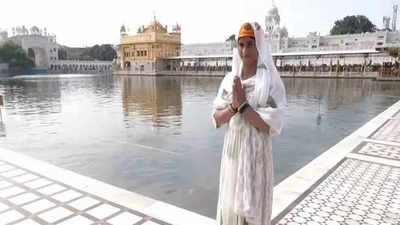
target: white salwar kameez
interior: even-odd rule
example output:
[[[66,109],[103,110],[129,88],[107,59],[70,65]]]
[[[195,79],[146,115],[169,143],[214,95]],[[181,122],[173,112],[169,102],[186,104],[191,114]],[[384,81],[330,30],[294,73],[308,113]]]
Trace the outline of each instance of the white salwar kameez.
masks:
[[[271,136],[275,136],[280,134],[283,124],[283,107],[286,103],[286,99],[284,87],[280,77],[276,77],[276,67],[273,72],[271,66],[266,60],[259,59],[261,66],[258,67],[257,74],[247,79],[242,81],[247,101],[250,105],[270,127],[269,133],[259,131],[245,119],[242,114],[237,113],[232,117],[227,125],[227,131],[225,135],[223,151],[221,161],[219,196],[217,210],[217,225],[225,225],[270,225],[272,206],[273,186],[274,182],[273,169],[273,162],[271,140]],[[216,99],[214,101],[214,107],[213,115],[215,111],[225,109],[228,105],[232,103],[232,96],[233,72],[226,75],[220,86]],[[261,93],[256,91],[262,81],[266,89]],[[238,66],[232,70],[238,75],[241,67]],[[240,61],[234,62],[239,59],[234,55],[233,64],[241,63]],[[260,100],[260,96],[270,96],[264,100]],[[214,125],[218,127],[214,117],[212,115]]]

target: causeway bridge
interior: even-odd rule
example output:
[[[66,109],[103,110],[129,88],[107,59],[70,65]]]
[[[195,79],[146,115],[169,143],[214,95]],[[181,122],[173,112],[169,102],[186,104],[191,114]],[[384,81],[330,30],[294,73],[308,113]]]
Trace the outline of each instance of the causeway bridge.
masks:
[[[55,60],[57,61],[52,61],[49,66],[49,73],[92,73],[111,73],[112,71],[112,61],[87,61],[67,60]]]

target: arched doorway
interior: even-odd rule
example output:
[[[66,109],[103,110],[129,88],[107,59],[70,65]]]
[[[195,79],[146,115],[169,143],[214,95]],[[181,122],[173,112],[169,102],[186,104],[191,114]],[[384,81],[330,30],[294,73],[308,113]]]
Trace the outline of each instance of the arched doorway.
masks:
[[[31,47],[33,48],[28,48],[28,57],[32,58],[34,61],[35,67],[40,68],[47,68],[49,65],[49,61],[48,56],[43,48],[37,47]]]
[[[35,61],[35,53],[33,49],[32,48],[28,48],[28,57],[34,61]]]
[[[131,66],[131,65],[130,61],[126,61],[124,64],[124,68],[128,69],[129,70]]]

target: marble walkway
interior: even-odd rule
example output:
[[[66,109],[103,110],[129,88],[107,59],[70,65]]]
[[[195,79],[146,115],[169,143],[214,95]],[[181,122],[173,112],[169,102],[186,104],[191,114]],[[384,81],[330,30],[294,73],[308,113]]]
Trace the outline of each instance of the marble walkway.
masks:
[[[400,224],[400,106],[398,102],[354,133],[313,161],[294,175],[275,187],[274,199],[277,203],[274,207],[274,224],[287,225],[305,224],[310,225],[337,225],[341,224],[358,225],[369,224],[373,225]]]

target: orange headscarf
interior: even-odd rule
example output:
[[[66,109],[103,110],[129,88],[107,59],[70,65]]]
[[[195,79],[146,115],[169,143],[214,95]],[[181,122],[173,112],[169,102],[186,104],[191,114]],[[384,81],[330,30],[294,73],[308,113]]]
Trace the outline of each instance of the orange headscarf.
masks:
[[[248,37],[255,38],[254,31],[250,23],[244,23],[241,27],[239,31],[238,39],[239,39],[243,37]]]

